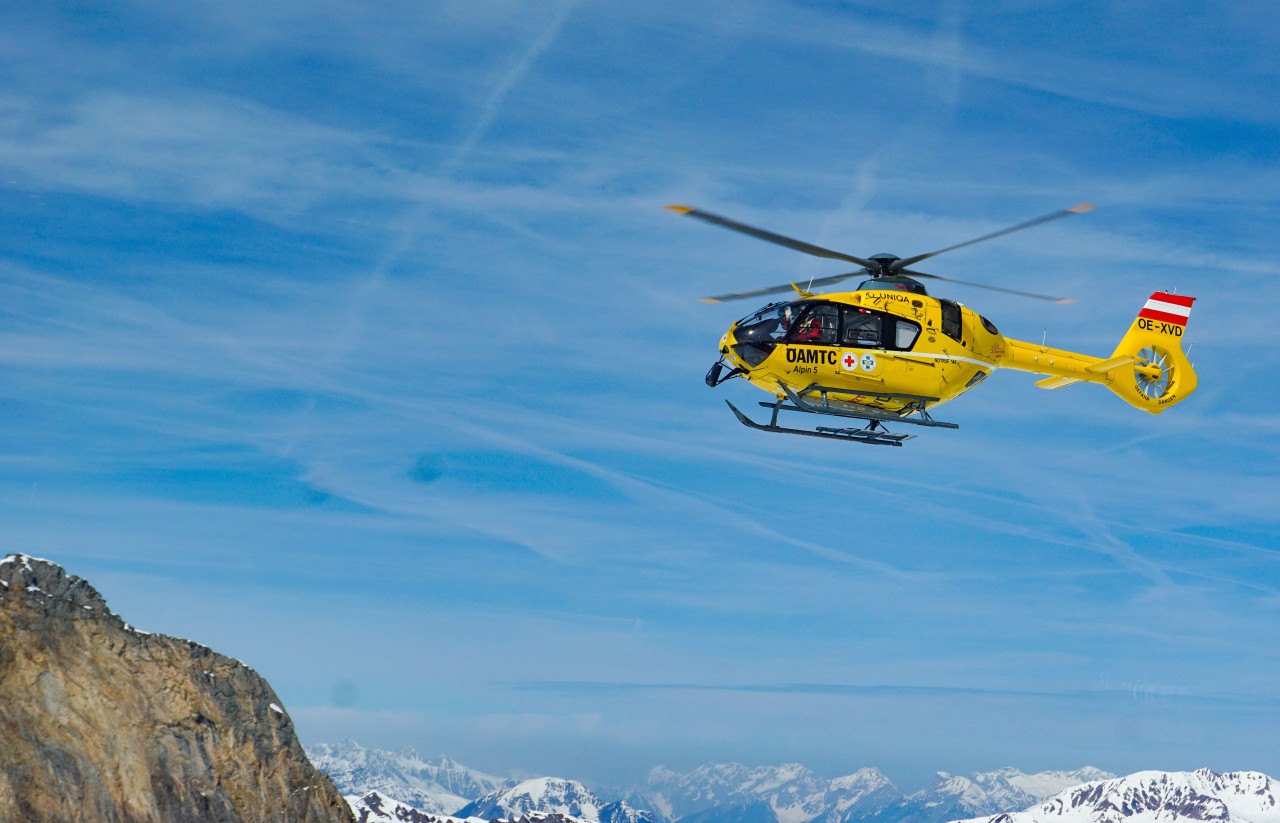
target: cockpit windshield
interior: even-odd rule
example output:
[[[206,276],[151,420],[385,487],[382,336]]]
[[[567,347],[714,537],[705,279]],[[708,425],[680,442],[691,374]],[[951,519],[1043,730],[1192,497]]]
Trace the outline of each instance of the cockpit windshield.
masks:
[[[765,342],[779,341],[783,339],[798,313],[798,304],[793,302],[778,302],[767,306],[738,321],[734,334],[737,339],[742,341]]]

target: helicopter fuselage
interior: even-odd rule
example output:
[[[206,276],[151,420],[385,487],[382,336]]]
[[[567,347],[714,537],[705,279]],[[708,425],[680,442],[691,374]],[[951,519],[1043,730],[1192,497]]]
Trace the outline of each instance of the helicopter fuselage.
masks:
[[[732,325],[720,341],[721,357],[744,379],[781,399],[790,391],[802,394],[819,391],[829,399],[893,413],[902,413],[946,403],[981,382],[995,369],[1008,368],[1048,376],[1037,385],[1049,389],[1084,381],[1105,384],[1133,405],[1157,414],[1194,390],[1194,376],[1187,367],[1181,379],[1161,386],[1159,396],[1153,398],[1149,383],[1163,374],[1157,365],[1136,361],[1126,344],[1110,360],[1006,338],[991,321],[959,303],[869,280],[857,291],[808,296],[767,306]],[[1145,331],[1139,318],[1133,333]],[[1182,327],[1170,326],[1180,336]]]
[[[826,294],[773,305],[734,324],[721,341],[721,355],[749,382],[782,398],[785,386],[798,390],[815,385],[838,391],[835,398],[896,413],[909,404],[902,394],[934,398],[931,406],[950,400],[977,384],[1002,363],[1010,346],[993,324],[958,303],[897,289],[865,289],[852,292]],[[759,328],[773,322],[776,328]]]

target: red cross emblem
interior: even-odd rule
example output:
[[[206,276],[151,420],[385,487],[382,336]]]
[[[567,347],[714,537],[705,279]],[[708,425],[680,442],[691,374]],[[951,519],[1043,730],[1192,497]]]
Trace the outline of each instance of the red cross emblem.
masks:
[[[853,369],[857,363],[857,359],[852,353],[846,353],[842,361],[845,368],[849,370]]]

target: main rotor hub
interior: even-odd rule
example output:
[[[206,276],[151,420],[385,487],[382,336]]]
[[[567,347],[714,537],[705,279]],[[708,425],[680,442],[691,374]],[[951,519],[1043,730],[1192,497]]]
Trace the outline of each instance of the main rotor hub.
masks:
[[[895,255],[887,253],[879,253],[871,256],[867,259],[875,264],[874,268],[868,266],[868,272],[874,277],[881,277],[888,276],[894,273],[893,264],[901,260],[901,258]]]
[[[922,283],[912,278],[901,274],[885,274],[879,275],[872,273],[871,279],[864,281],[859,285],[858,290],[890,290],[903,291],[923,295],[929,294]]]

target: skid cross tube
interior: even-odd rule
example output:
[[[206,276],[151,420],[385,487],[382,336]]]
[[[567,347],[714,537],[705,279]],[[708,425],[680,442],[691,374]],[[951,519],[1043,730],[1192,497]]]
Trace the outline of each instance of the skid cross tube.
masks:
[[[927,413],[927,404],[939,398],[916,395],[891,393],[866,394],[878,400],[909,400],[907,407],[901,412],[889,412],[873,407],[845,401],[831,400],[827,393],[851,394],[847,389],[836,389],[812,384],[799,392],[785,385],[780,386],[788,399],[795,404],[795,408],[783,407],[789,410],[793,410],[873,421],[905,423],[915,425],[959,429],[958,424],[935,420]],[[805,399],[804,395],[817,392],[821,397],[821,405]],[[766,408],[775,404],[761,402]],[[907,417],[914,412],[915,418]]]

